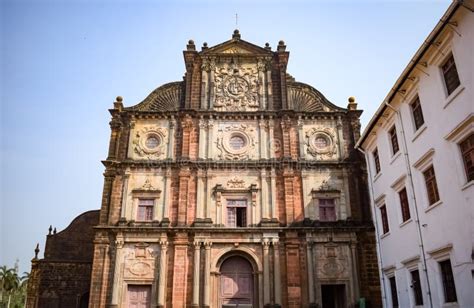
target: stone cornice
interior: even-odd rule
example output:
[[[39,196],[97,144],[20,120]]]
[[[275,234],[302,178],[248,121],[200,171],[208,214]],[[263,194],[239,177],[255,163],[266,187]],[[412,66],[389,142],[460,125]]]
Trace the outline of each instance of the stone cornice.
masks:
[[[133,168],[177,168],[188,167],[194,169],[231,169],[236,168],[257,169],[273,167],[282,170],[287,167],[299,170],[323,168],[346,168],[360,165],[360,161],[319,161],[299,160],[277,159],[272,159],[249,161],[227,161],[205,160],[195,160],[179,159],[174,161],[170,160],[153,161],[147,160],[138,161],[136,160],[126,160],[122,161],[108,160],[101,161],[108,169],[115,169],[117,170],[128,167]]]
[[[258,226],[252,227],[248,227],[230,228],[218,226],[209,226],[203,227],[197,226],[170,226],[166,227],[160,226],[153,226],[149,224],[138,225],[136,222],[134,226],[120,226],[100,225],[93,228],[97,231],[130,232],[138,232],[155,233],[159,234],[164,232],[171,233],[187,232],[192,233],[205,232],[210,234],[235,233],[252,234],[288,232],[326,232],[333,233],[375,231],[372,222],[352,221],[321,222],[315,221],[309,223],[305,221],[300,221],[296,227],[295,224],[289,226],[269,227]]]
[[[169,118],[180,118],[186,115],[188,115],[194,118],[202,118],[225,119],[236,118],[240,119],[281,118],[284,116],[295,119],[314,119],[329,118],[337,119],[338,116],[345,116],[353,114],[360,116],[360,112],[349,111],[345,110],[337,111],[326,111],[304,112],[299,112],[292,110],[264,110],[252,112],[241,112],[237,111],[231,112],[223,112],[210,110],[188,109],[182,109],[179,111],[159,111],[161,112],[153,111],[142,111],[126,110],[119,112],[123,117],[128,116],[132,118],[139,119],[160,118],[164,119]]]

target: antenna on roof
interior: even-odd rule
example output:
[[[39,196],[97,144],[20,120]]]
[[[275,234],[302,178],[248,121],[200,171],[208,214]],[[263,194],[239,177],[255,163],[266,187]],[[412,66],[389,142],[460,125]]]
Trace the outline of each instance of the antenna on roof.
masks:
[[[236,12],[235,16],[235,20],[236,28],[238,28],[238,15]]]

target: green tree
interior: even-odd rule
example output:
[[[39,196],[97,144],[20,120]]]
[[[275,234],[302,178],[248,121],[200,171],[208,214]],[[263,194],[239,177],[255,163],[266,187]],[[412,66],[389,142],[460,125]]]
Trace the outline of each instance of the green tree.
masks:
[[[16,307],[21,307],[24,302],[24,298],[26,298],[26,285],[30,274],[26,273],[20,278],[18,274],[16,268],[9,268],[6,266],[0,266],[0,305],[5,308],[5,303],[7,308]]]

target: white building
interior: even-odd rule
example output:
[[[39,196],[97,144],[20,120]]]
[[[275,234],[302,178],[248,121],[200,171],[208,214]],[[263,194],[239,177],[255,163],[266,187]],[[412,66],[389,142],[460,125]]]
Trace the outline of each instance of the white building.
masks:
[[[474,61],[474,1],[454,1],[409,63],[371,120],[356,146],[365,153],[369,174],[369,182],[372,200],[372,211],[377,231],[377,243],[384,307],[474,307],[474,95],[473,65]]]

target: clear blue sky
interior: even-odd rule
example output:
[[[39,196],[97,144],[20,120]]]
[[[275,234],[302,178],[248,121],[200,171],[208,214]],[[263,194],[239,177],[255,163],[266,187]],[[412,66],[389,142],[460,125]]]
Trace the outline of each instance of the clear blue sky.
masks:
[[[274,50],[279,39],[285,40],[290,56],[288,70],[297,80],[313,85],[335,104],[345,107],[349,96],[356,96],[360,108],[365,110],[362,121],[364,127],[414,53],[435,25],[449,5],[449,1],[257,1],[124,1],[117,0],[75,1],[41,1],[3,0],[1,4],[1,68],[0,91],[1,96],[0,153],[1,164],[0,219],[0,264],[12,265],[18,257],[21,271],[29,270],[35,244],[39,241],[42,251],[49,224],[61,231],[82,211],[99,208],[103,181],[101,160],[105,159],[108,146],[110,116],[108,111],[117,95],[123,95],[125,105],[135,105],[161,84],[182,79],[184,68],[182,52],[191,37],[199,48],[205,41],[211,46],[229,39],[235,27],[235,13],[239,14],[238,25],[243,39],[262,46],[268,41]]]

